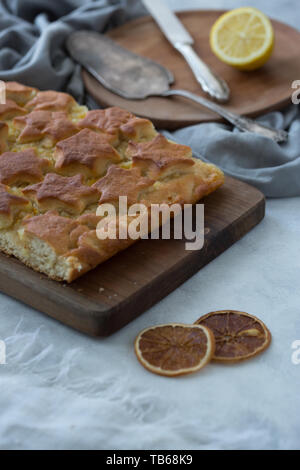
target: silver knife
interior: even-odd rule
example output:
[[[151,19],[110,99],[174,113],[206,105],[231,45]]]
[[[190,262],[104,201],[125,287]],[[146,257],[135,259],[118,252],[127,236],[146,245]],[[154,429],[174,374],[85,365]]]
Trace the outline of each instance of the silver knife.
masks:
[[[142,1],[165,35],[170,42],[182,55],[192,70],[197,80],[200,84],[203,90],[215,99],[223,102],[228,100],[230,95],[230,91],[226,82],[215,74],[203,61],[198,55],[193,48],[194,40],[177,17],[168,7],[163,0],[142,0]]]

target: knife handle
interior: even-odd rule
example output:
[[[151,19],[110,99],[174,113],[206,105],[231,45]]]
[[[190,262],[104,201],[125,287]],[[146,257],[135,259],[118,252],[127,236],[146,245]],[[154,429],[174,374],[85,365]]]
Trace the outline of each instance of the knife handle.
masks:
[[[174,47],[180,52],[187,62],[192,70],[197,80],[200,84],[203,90],[207,93],[213,98],[219,101],[223,102],[228,101],[230,95],[230,91],[228,86],[226,82],[222,79],[216,76],[206,63],[204,63],[194,50],[191,45],[177,42]]]
[[[163,96],[167,97],[174,96],[180,96],[193,101],[199,104],[221,116],[225,119],[244,132],[251,132],[271,139],[276,142],[284,142],[288,140],[288,134],[285,130],[268,127],[256,121],[234,113],[212,101],[200,96],[194,94],[185,90],[170,89],[164,92]]]

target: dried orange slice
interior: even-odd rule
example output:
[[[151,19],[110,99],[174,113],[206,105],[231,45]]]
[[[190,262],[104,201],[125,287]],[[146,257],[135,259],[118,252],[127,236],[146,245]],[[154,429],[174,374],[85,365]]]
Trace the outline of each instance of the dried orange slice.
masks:
[[[209,329],[201,325],[188,325],[176,323],[170,323],[172,324],[158,325],[144,329],[137,337],[135,341],[135,351],[138,359],[145,368],[154,373],[165,376],[178,376],[195,372],[201,369],[210,361],[214,354],[215,346],[214,335]]]
[[[205,326],[211,330],[215,337],[215,341],[216,345],[213,360],[220,362],[237,362],[251,358],[264,351],[270,345],[271,339],[271,334],[263,322],[257,318],[244,312],[229,310],[223,310],[209,313],[197,320],[196,324]]]

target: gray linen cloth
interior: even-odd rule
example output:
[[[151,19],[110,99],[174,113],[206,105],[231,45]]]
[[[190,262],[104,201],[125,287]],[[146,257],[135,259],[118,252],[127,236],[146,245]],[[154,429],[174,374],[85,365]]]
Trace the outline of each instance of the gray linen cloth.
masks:
[[[67,54],[64,43],[67,37],[73,30],[84,29],[91,29],[101,32],[146,13],[138,0],[0,0],[0,80],[14,80],[43,89],[65,90],[71,93],[79,100],[84,99],[83,86],[80,76],[80,69]],[[277,144],[267,139],[253,134],[243,133],[225,124],[201,124],[185,128],[168,135],[179,142],[190,145],[196,155],[221,167],[226,173],[258,187],[267,197],[283,197],[300,196],[300,113],[297,105],[292,105],[283,112],[273,112],[259,119],[264,123],[288,130],[290,135],[287,143]]]

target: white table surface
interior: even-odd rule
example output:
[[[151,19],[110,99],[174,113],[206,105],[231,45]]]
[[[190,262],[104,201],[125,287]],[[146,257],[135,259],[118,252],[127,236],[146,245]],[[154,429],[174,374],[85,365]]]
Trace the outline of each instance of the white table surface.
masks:
[[[299,199],[268,200],[266,218],[259,226],[170,295],[121,331],[106,339],[91,339],[72,330],[4,295],[0,295],[0,309],[1,315],[0,340],[5,340],[7,348],[7,364],[0,366],[1,382],[0,405],[0,448],[11,449],[202,449],[300,449],[300,366],[292,363],[292,343],[300,338],[300,305],[299,300],[300,238]],[[266,353],[249,362],[233,366],[210,365],[198,374],[174,380],[152,375],[142,368],[135,358],[133,344],[136,334],[144,327],[163,322],[192,322],[205,312],[226,308],[244,310],[260,317],[269,327],[273,335],[272,345]],[[300,21],[297,1],[252,1],[252,3],[274,17],[285,21],[297,27]],[[182,1],[168,0],[169,5],[176,8],[202,8],[230,8],[248,4],[247,0]]]

